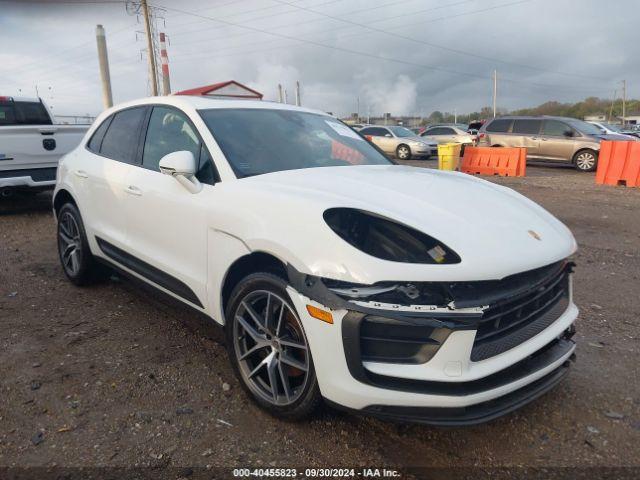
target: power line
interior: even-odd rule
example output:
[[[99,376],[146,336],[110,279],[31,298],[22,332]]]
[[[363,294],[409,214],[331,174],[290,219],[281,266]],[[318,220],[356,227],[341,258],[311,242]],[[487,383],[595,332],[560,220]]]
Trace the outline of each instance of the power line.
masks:
[[[237,23],[171,7],[165,7],[169,11],[173,11],[236,27],[281,38],[337,51],[390,62],[418,67],[450,74],[476,78],[489,79],[488,76],[448,69],[431,65],[420,64],[408,61],[350,49],[344,47],[328,45],[320,42],[301,38],[276,32],[267,31],[259,28]],[[557,85],[543,84],[506,78],[502,78],[503,81],[520,83],[547,88],[570,88],[575,91],[574,87],[561,86]]]
[[[309,12],[347,24],[364,28],[373,32],[376,32],[400,39],[406,40],[442,50],[461,55],[509,65],[562,75],[601,80],[606,80],[601,77],[593,77],[577,74],[549,70],[531,65],[506,61],[498,58],[485,56],[429,42],[412,37],[387,31],[385,30],[324,13],[304,6],[299,6],[283,0],[271,0],[284,5],[291,6],[299,10]],[[518,1],[491,7],[498,8],[506,6],[512,6],[529,2],[533,0],[518,0]]]

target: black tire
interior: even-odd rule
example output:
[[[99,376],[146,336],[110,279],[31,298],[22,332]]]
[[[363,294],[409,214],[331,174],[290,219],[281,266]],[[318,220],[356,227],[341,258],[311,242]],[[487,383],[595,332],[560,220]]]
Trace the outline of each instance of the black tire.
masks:
[[[598,161],[598,154],[596,151],[588,149],[584,149],[577,151],[572,160],[574,166],[578,171],[585,172],[591,172],[596,170]]]
[[[59,257],[64,273],[71,282],[77,286],[87,286],[103,280],[108,274],[108,269],[96,261],[90,250],[80,212],[73,203],[66,203],[59,210],[57,216],[58,221],[57,230],[57,241]]]
[[[409,146],[405,144],[402,144],[397,147],[396,152],[396,157],[401,160],[409,160],[413,157],[412,156],[411,150]]]
[[[298,420],[309,416],[320,404],[322,400],[308,343],[301,323],[286,290],[287,283],[279,276],[264,271],[246,276],[233,290],[227,306],[225,328],[229,358],[233,369],[245,391],[259,406],[271,414],[280,418],[291,420]],[[302,349],[280,345],[279,340],[306,345],[306,351],[302,360]],[[260,344],[245,327],[247,320],[255,330],[253,334],[260,334]],[[285,362],[285,357],[289,362],[292,358],[301,365],[307,368],[306,372]],[[264,321],[267,307],[270,313],[265,328]],[[259,316],[260,324],[255,321],[251,323],[254,313]],[[277,372],[271,376],[272,363],[278,363],[273,369]],[[276,317],[283,320],[276,326]],[[247,303],[251,307],[252,313],[246,307]],[[270,387],[275,379],[275,389]],[[289,390],[283,385],[286,380]],[[244,324],[239,319],[246,319]],[[247,352],[256,351],[252,355]],[[304,377],[300,378],[300,371]],[[267,293],[267,299],[263,298]]]

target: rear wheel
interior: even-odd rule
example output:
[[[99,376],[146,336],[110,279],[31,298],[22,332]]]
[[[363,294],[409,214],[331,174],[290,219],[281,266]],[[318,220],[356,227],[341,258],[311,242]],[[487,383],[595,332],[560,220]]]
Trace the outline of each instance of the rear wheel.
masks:
[[[577,170],[585,172],[590,172],[596,169],[598,157],[596,152],[592,150],[581,150],[574,155],[573,162]]]
[[[278,276],[268,273],[256,273],[248,276],[235,288],[230,298],[226,315],[226,330],[230,361],[243,386],[259,406],[277,416],[290,419],[299,419],[308,415],[319,405],[321,398],[309,347],[303,327],[286,291],[286,283]]]
[[[409,147],[409,146],[402,144],[397,147],[396,151],[396,155],[398,159],[403,160],[410,160],[411,158],[411,151]]]
[[[64,273],[71,282],[79,286],[89,285],[104,278],[107,270],[104,266],[97,263],[90,250],[81,216],[76,206],[71,203],[66,203],[58,212],[57,240],[59,257]]]

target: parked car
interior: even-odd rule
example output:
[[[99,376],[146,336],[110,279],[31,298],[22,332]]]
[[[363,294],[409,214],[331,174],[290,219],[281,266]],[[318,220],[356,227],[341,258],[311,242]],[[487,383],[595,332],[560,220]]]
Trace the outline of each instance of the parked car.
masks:
[[[640,125],[626,125],[623,129],[622,127],[621,133],[625,134],[626,135],[630,135],[635,137],[640,138]]]
[[[420,136],[429,140],[439,143],[460,143],[464,145],[472,145],[474,142],[474,137],[466,131],[456,127],[447,126],[428,127]]]
[[[483,125],[478,134],[478,145],[483,146],[512,147],[527,147],[527,159],[573,164],[579,171],[592,171],[596,169],[601,140],[625,140],[624,136],[603,134],[599,128],[589,123],[577,119],[561,117],[546,117],[521,116],[517,117],[500,117],[489,121]]]
[[[55,125],[50,111],[41,99],[0,96],[0,195],[4,197],[12,195],[15,190],[26,190],[35,191],[54,188],[56,171],[59,159],[78,145],[88,129],[90,125]]]
[[[617,135],[629,137],[624,139],[628,141],[635,141],[638,139],[633,135],[631,135],[623,131],[621,127],[616,125],[605,123],[594,122],[590,121],[589,123],[595,126],[600,129],[602,134],[609,135]]]
[[[191,96],[167,96],[132,101],[102,112],[79,146],[62,159],[53,200],[59,257],[68,280],[79,286],[104,279],[113,268],[162,291],[225,328],[230,362],[246,392],[260,406],[280,417],[300,418],[312,412],[324,398],[329,404],[387,419],[458,425],[485,422],[530,402],[559,382],[567,372],[576,346],[571,338],[578,311],[572,300],[570,256],[577,250],[571,231],[544,209],[512,190],[463,174],[397,165],[350,128],[325,113],[282,104],[243,100],[220,100]]]
[[[384,152],[389,155],[393,155],[402,160],[408,160],[412,158],[419,157],[428,158],[432,156],[437,156],[437,143],[432,141],[426,140],[418,136],[413,132],[405,127],[399,126],[385,126],[373,125],[362,129],[358,132],[367,138]]]

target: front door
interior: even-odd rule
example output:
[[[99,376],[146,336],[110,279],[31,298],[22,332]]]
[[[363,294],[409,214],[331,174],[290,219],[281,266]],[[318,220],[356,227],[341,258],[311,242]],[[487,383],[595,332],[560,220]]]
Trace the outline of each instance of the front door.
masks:
[[[549,119],[544,121],[540,144],[540,149],[539,156],[544,159],[554,161],[566,161],[571,160],[575,149],[575,132],[569,125],[561,121]]]
[[[131,190],[126,204],[129,253],[134,258],[129,258],[133,270],[140,269],[140,274],[172,294],[202,309],[206,304],[208,212],[216,197],[215,179],[208,175],[212,170],[209,155],[195,128],[184,113],[172,107],[154,106],[150,117],[143,147],[141,166],[133,167],[127,182]],[[197,176],[204,184],[201,192],[194,194],[189,192],[173,177],[160,173],[159,162],[168,153],[189,150],[203,166]]]

